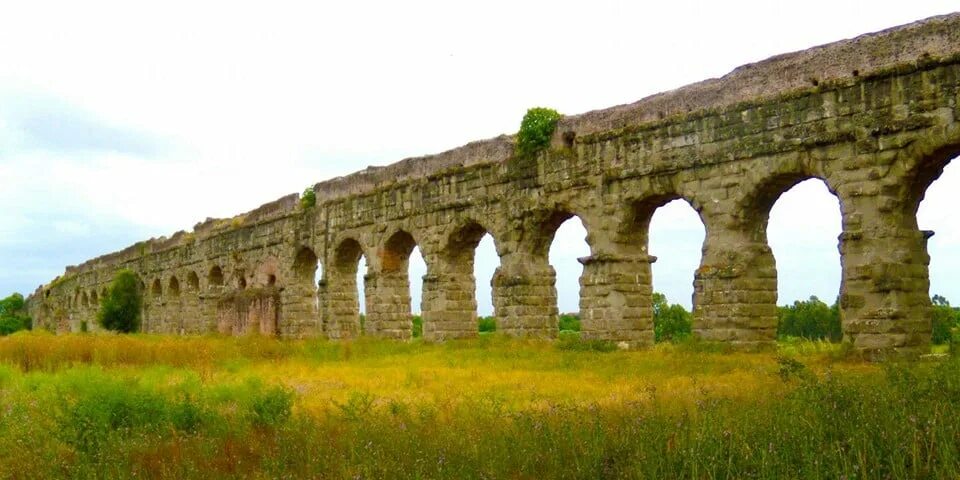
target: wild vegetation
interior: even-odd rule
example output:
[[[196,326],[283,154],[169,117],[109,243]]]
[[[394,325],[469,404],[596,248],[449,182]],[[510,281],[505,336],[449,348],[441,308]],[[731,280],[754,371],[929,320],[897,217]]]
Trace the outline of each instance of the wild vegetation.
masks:
[[[811,296],[807,301],[795,301],[793,305],[778,307],[778,324],[777,333],[780,338],[798,337],[813,340],[825,340],[836,342],[840,340],[842,336],[838,303],[829,306],[815,296]]]
[[[541,107],[529,108],[522,120],[520,128],[517,134],[516,145],[516,153],[520,156],[529,156],[545,148],[549,145],[550,139],[555,130],[557,124],[562,115],[555,110]]]
[[[98,323],[105,329],[125,333],[135,332],[139,330],[142,310],[142,297],[136,276],[131,270],[123,269],[116,273],[108,289],[107,294],[103,296],[97,316]]]
[[[300,205],[302,209],[307,209],[316,205],[316,194],[313,187],[307,187],[303,192],[300,197]]]
[[[0,339],[0,477],[7,478],[872,478],[956,478],[960,467],[960,361],[868,364],[827,342],[792,342],[768,353],[737,353],[689,340],[637,352],[564,347],[575,340],[554,343],[506,339],[496,334],[442,344],[364,340],[348,342],[282,341],[264,338],[176,337],[104,334],[58,335],[22,332]]]
[[[960,470],[960,361],[947,356],[922,361],[867,363],[831,336],[836,310],[815,298],[780,309],[781,341],[775,350],[756,353],[735,352],[725,345],[702,343],[690,337],[690,313],[657,294],[654,303],[656,347],[638,351],[621,351],[613,343],[580,339],[580,316],[566,313],[558,317],[559,342],[510,339],[497,334],[495,318],[479,318],[480,338],[439,344],[362,339],[340,342],[317,340],[282,341],[263,337],[172,337],[108,333],[60,335],[21,331],[0,340],[0,478],[811,478],[956,478]],[[934,300],[949,340],[958,313],[940,296]],[[12,296],[0,302],[0,317],[23,314],[22,297]],[[413,317],[414,337],[422,337],[422,318]],[[101,307],[123,289],[116,280]]]
[[[18,293],[14,293],[0,301],[0,336],[8,335],[17,331],[30,329],[32,325],[32,321],[26,311],[26,307],[24,297]]]

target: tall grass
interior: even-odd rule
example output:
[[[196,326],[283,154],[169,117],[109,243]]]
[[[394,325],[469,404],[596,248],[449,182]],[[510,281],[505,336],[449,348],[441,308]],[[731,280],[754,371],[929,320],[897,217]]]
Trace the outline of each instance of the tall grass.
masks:
[[[493,334],[476,340],[444,343],[281,341],[258,338],[166,338],[145,336],[17,334],[0,340],[0,478],[799,478],[957,478],[960,471],[960,361],[880,365],[863,363],[827,346],[796,343],[771,353],[715,353],[701,344],[665,345],[639,352],[566,349],[551,343],[506,339]]]

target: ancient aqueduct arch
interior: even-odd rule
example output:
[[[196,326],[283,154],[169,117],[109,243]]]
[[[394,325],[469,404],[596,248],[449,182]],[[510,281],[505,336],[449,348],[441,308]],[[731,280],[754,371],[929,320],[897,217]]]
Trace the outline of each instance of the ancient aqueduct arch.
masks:
[[[410,336],[407,261],[412,247],[419,246],[427,265],[421,308],[428,340],[476,336],[473,266],[474,247],[485,232],[494,236],[501,263],[492,281],[498,329],[514,336],[556,336],[555,276],[545,253],[556,227],[572,214],[581,217],[587,229],[591,256],[584,258],[580,304],[584,336],[646,345],[652,343],[651,258],[646,251],[648,222],[655,209],[671,199],[683,198],[697,210],[706,228],[700,267],[695,274],[694,331],[704,339],[745,344],[773,342],[776,324],[777,270],[765,233],[769,210],[779,195],[801,180],[819,177],[840,200],[843,231],[838,240],[842,261],[841,311],[844,337],[863,350],[910,350],[928,344],[930,332],[927,232],[918,230],[915,213],[927,187],[960,150],[960,14],[952,14],[743,66],[726,75],[625,105],[561,119],[550,149],[527,161],[514,157],[513,139],[507,136],[476,142],[441,154],[410,159],[316,184],[317,205],[303,209],[293,194],[231,219],[210,219],[169,238],[156,238],[66,269],[66,274],[37,289],[28,302],[38,325],[76,332],[84,321],[92,327],[97,303],[117,268],[130,268],[139,275],[145,296],[144,329],[153,333],[260,332],[290,337],[321,336],[338,339],[359,335],[355,275],[359,256],[368,258],[366,334],[398,338]],[[318,289],[312,279],[318,260],[324,268]]]

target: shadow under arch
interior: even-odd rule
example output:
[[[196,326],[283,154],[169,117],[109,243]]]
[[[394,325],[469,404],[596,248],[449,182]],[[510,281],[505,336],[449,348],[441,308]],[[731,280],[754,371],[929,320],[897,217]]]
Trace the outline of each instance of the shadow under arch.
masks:
[[[223,287],[225,281],[223,272],[222,268],[218,265],[212,266],[207,275],[208,287]]]
[[[200,282],[198,274],[192,270],[187,274],[187,287],[191,292],[195,293],[200,290]]]
[[[171,276],[168,285],[168,292],[171,297],[175,298],[180,296],[180,284],[178,278],[175,276]]]
[[[298,250],[294,258],[292,269],[296,281],[296,285],[303,287],[305,284],[310,286],[309,290],[313,290],[317,287],[314,284],[315,275],[319,264],[319,259],[313,249],[307,246],[301,246]]]

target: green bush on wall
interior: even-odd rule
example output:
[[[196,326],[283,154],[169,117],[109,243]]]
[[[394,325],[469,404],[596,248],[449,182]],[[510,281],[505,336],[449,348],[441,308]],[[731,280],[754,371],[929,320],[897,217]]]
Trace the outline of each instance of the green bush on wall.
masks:
[[[300,203],[301,207],[305,209],[311,207],[315,206],[316,202],[316,194],[312,187],[307,187],[303,192],[300,199]]]
[[[558,121],[563,116],[555,110],[547,108],[537,107],[528,110],[521,123],[520,129],[517,135],[516,153],[521,156],[526,156],[531,155],[548,146]]]

